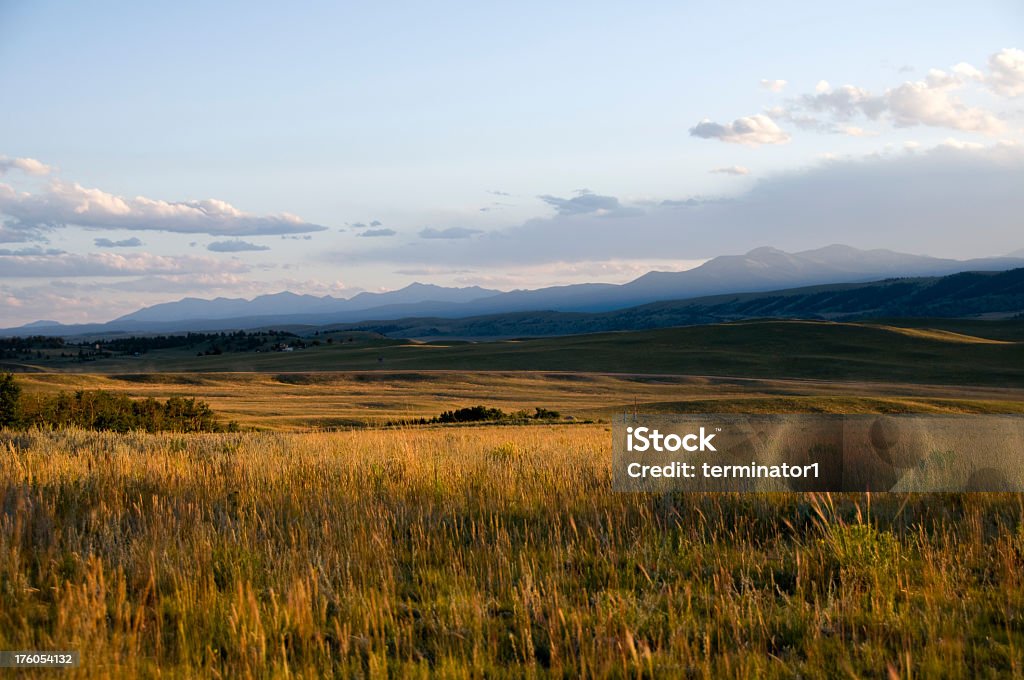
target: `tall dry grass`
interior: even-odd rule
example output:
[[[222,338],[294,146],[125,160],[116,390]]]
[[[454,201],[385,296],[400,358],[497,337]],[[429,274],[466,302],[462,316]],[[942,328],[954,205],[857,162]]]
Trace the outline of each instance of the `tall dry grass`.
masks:
[[[123,435],[80,432],[0,434],[0,649],[79,649],[84,663],[68,677],[715,677],[1016,677],[1024,666],[1024,539],[1021,501],[1010,496],[617,495],[610,490],[610,433],[598,426],[363,431],[331,434]]]

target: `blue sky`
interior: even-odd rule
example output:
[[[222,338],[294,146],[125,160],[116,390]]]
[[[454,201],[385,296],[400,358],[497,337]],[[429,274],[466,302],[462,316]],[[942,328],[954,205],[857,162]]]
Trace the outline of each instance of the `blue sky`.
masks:
[[[1008,1],[969,3],[363,3],[102,3],[0,2],[0,256],[0,327],[48,316],[66,321],[105,320],[145,304],[189,296],[248,296],[281,290],[339,295],[400,287],[414,280],[508,289],[588,280],[625,281],[651,269],[681,269],[710,257],[770,245],[796,250],[838,242],[947,256],[997,255],[1024,247],[1020,193],[1024,136],[1024,6]]]

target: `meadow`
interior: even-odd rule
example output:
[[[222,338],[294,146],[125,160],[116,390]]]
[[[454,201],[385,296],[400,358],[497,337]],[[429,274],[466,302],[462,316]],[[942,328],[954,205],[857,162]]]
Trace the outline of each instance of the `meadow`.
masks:
[[[622,411],[772,413],[1023,413],[1024,385],[1020,338],[973,328],[844,328],[834,324],[771,325],[719,332],[715,345],[698,331],[437,346],[377,340],[374,345],[255,356],[261,370],[240,370],[249,355],[116,357],[49,372],[30,366],[16,376],[28,397],[95,388],[134,398],[199,397],[244,430],[236,433],[108,433],[77,430],[0,431],[0,649],[78,649],[83,665],[60,673],[81,678],[560,677],[816,678],[1019,677],[1024,673],[1024,503],[1018,495],[626,494],[611,491],[610,417]],[[509,412],[540,407],[560,411],[562,422],[495,426],[393,425],[477,404]]]
[[[1020,675],[1024,664],[1024,507],[1017,496],[640,495],[611,492],[609,435],[605,425],[399,429],[325,433],[115,434],[77,431],[0,433],[0,648],[79,649],[84,662],[67,677],[881,677],[999,677]]]

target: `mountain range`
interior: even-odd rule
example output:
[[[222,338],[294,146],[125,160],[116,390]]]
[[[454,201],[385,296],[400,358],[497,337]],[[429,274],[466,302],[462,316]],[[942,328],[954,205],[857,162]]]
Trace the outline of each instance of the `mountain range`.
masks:
[[[192,298],[150,306],[103,324],[64,325],[43,320],[17,328],[0,330],[0,335],[35,334],[66,335],[121,332],[170,332],[256,328],[269,326],[346,324],[411,317],[461,318],[488,315],[538,311],[598,313],[664,301],[683,300],[716,295],[752,293],[825,284],[857,283],[895,277],[932,277],[967,271],[999,271],[1024,267],[1024,255],[964,260],[945,259],[880,250],[861,250],[840,244],[791,254],[772,247],[760,247],[745,254],[716,257],[693,269],[677,272],[650,272],[625,284],[589,283],[504,292],[479,287],[453,288],[417,283],[395,291],[380,293],[361,293],[349,299],[282,292],[249,300],[225,298],[206,299]]]
[[[653,303],[611,311],[593,313],[541,311],[508,313],[460,318],[419,317],[381,322],[367,322],[345,326],[343,330],[370,331],[394,337],[423,339],[536,337],[617,331],[633,331],[770,318],[839,321],[855,321],[873,319],[926,317],[1003,319],[1024,316],[1024,268],[997,272],[965,272],[939,277],[893,278],[867,283],[821,285],[755,293],[729,294]]]

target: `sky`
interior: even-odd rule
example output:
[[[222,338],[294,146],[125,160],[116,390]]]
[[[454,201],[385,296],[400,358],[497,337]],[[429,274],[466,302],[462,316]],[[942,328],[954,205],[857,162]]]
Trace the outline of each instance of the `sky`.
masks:
[[[587,2],[171,3],[0,1],[0,328],[48,318],[67,323],[105,321],[150,304],[188,297],[250,297],[282,291],[343,297],[421,282],[508,290],[588,281],[625,282],[651,270],[682,271],[713,257],[769,245],[793,252],[836,243],[953,258],[1004,255],[1024,248],[1024,5],[1014,0],[968,2]]]

